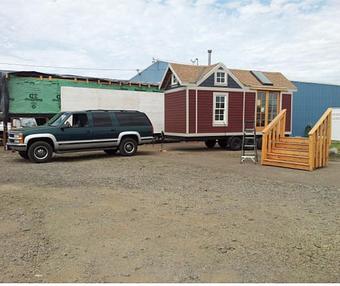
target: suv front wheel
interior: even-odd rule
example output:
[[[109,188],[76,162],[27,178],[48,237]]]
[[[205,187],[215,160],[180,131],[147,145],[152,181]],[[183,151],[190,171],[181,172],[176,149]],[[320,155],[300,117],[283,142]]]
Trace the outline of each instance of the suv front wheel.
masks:
[[[28,157],[31,162],[38,163],[43,163],[47,162],[51,159],[53,154],[53,150],[52,146],[48,143],[43,141],[38,141],[31,144],[28,149]]]
[[[135,155],[137,151],[138,145],[135,139],[127,137],[127,138],[122,139],[122,140],[119,146],[119,150],[121,155],[126,156],[131,156]]]

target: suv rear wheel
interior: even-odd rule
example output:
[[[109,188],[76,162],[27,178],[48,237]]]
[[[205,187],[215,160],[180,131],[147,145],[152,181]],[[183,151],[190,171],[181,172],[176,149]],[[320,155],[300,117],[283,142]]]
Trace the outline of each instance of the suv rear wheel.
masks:
[[[20,151],[18,152],[20,156],[24,159],[28,159],[28,155],[26,151]]]
[[[136,140],[132,138],[128,137],[127,138],[123,138],[119,146],[119,150],[121,155],[126,156],[132,156],[136,154],[138,146]]]
[[[48,143],[43,141],[38,141],[33,143],[29,146],[27,154],[30,161],[36,163],[43,163],[47,162],[52,158],[53,152],[52,146]]]

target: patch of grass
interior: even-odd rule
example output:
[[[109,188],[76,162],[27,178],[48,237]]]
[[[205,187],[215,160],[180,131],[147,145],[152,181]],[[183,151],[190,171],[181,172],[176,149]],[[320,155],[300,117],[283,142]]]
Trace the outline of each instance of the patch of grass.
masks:
[[[340,160],[340,141],[332,141],[330,148],[330,149],[333,148],[337,148],[338,152],[337,154],[331,153],[330,154],[330,158],[338,160],[339,158]]]
[[[335,147],[336,148],[339,150],[340,150],[340,141],[332,141],[331,146],[331,148]]]

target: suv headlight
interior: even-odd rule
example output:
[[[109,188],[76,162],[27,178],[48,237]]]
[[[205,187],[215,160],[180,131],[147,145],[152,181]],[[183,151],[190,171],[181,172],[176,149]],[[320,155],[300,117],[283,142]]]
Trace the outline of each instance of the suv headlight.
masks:
[[[24,137],[23,133],[16,133],[14,136],[14,143],[19,144],[23,144],[24,142]]]

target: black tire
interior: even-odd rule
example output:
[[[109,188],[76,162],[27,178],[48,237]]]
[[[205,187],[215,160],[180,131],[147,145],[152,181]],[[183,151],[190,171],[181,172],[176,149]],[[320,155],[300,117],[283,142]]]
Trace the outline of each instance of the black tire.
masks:
[[[119,151],[121,155],[126,156],[132,156],[136,154],[138,147],[136,140],[130,137],[126,137],[128,138],[123,138],[119,146]]]
[[[219,139],[218,142],[218,146],[219,144],[220,148],[225,149],[227,148],[228,140],[226,139]]]
[[[257,140],[257,148],[258,150],[262,150],[262,137],[258,137]]]
[[[207,140],[206,139],[205,144],[208,149],[210,149],[214,148],[216,144],[216,140]]]
[[[234,151],[240,150],[242,146],[242,141],[241,137],[232,137],[232,139],[230,141],[230,149]]]
[[[105,152],[105,153],[109,155],[113,155],[117,153],[117,149],[107,149],[103,151]]]
[[[24,159],[28,160],[28,158],[29,160],[28,155],[26,151],[18,151],[19,155]]]
[[[48,143],[44,141],[38,141],[33,143],[29,146],[27,154],[30,161],[36,163],[45,163],[49,161],[52,157],[53,153],[53,149],[51,145]]]

